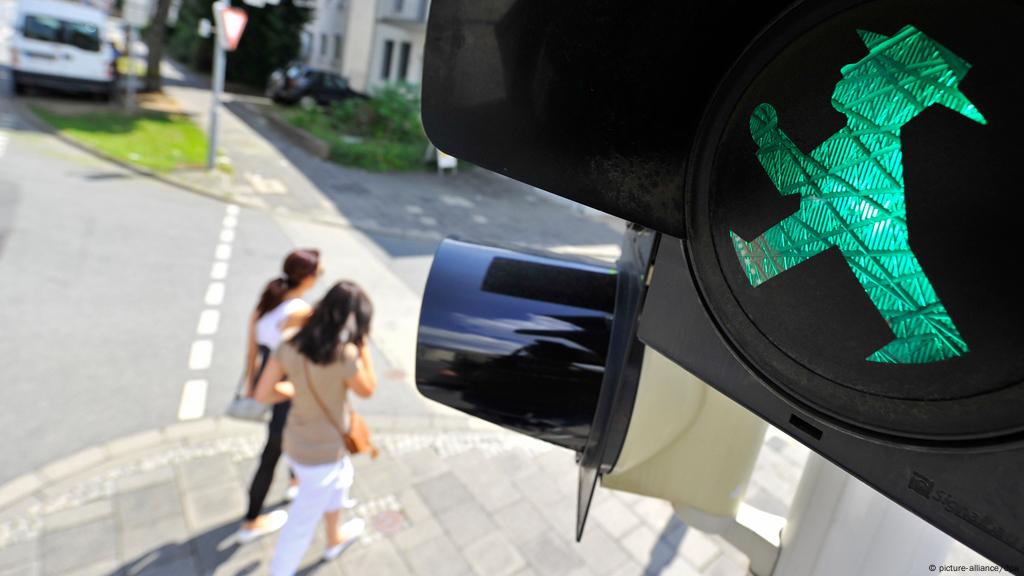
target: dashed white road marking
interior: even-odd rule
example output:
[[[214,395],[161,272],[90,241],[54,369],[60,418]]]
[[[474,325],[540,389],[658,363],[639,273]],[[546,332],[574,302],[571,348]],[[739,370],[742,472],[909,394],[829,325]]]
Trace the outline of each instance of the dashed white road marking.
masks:
[[[209,306],[218,306],[223,302],[225,290],[225,285],[221,282],[211,282],[207,289],[204,300],[205,304]]]
[[[197,379],[195,380],[189,380],[185,383],[179,407],[178,416],[179,420],[192,420],[201,418],[205,414],[205,409],[208,386],[207,380],[203,379]]]
[[[420,207],[415,205],[406,205],[405,210],[411,214],[416,215],[422,214],[424,210]]]
[[[218,280],[222,280],[226,278],[228,271],[228,263],[224,261],[215,261],[212,266],[210,275],[211,279]]]
[[[437,221],[435,218],[427,216],[421,216],[419,219],[420,223],[426,226],[437,226]]]
[[[225,294],[225,284],[223,280],[227,277],[234,239],[240,211],[238,206],[233,204],[226,207],[219,238],[220,242],[216,247],[210,274],[212,280],[205,291],[204,302],[209,308],[204,309],[200,314],[196,330],[197,335],[209,337],[215,335],[219,329],[220,311],[216,308],[223,303]],[[205,413],[207,395],[209,386],[207,380],[197,378],[186,381],[183,387],[178,414],[179,420],[189,420],[201,418]],[[196,339],[191,345],[188,362],[189,370],[201,372],[207,370],[211,365],[213,357],[213,341],[209,339]]]
[[[472,216],[472,220],[476,223],[481,224],[487,224],[489,221],[487,217],[483,215],[479,214],[476,214]]]
[[[197,340],[192,343],[189,359],[189,370],[204,370],[210,366],[212,360],[213,344],[212,340]]]
[[[224,244],[222,243],[217,246],[215,253],[215,258],[219,260],[229,260],[231,256],[232,250],[231,246],[228,244]]]
[[[197,328],[197,334],[202,335],[212,335],[216,333],[219,326],[220,312],[215,309],[208,309],[201,312]]]

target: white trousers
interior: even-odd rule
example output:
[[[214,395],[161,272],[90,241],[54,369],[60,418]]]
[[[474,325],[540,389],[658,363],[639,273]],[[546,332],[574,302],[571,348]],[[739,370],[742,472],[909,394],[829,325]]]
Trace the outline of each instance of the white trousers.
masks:
[[[324,513],[336,511],[342,507],[342,502],[354,480],[354,470],[350,459],[347,455],[337,462],[322,465],[308,466],[296,463],[285,455],[286,460],[298,479],[299,491],[288,511],[289,515],[285,524],[280,533],[271,564],[271,576],[293,576],[311,542],[320,519]]]

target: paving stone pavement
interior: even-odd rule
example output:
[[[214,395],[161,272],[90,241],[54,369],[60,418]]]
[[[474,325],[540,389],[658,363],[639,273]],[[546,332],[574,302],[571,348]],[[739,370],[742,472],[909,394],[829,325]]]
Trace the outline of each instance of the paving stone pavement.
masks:
[[[436,576],[468,576],[702,574],[721,576],[746,574],[747,557],[722,539],[682,525],[665,502],[602,489],[597,492],[583,542],[573,542],[576,472],[573,453],[463,417],[399,418],[367,416],[382,454],[376,461],[357,456],[354,495],[360,503],[351,513],[367,520],[368,531],[361,540],[333,563],[318,561],[325,544],[320,530],[304,561],[302,574],[366,574]],[[100,575],[265,574],[275,543],[274,535],[241,547],[233,538],[246,503],[245,491],[264,440],[263,426],[224,419],[210,419],[171,427],[114,442],[60,462],[0,488],[0,575]],[[769,436],[757,470],[792,470],[796,479],[806,453],[797,443],[774,431]],[[282,464],[267,502],[282,507],[287,472]],[[773,505],[787,507],[796,483],[771,496]],[[755,478],[752,494],[757,499],[768,493]]]

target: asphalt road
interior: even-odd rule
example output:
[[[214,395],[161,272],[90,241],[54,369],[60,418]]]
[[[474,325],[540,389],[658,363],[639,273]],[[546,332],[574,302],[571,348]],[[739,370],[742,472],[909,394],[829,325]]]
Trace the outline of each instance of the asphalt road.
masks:
[[[0,426],[0,482],[99,442],[177,421],[183,383],[195,377],[188,364],[200,314],[208,306],[204,303],[225,214],[225,205],[130,175],[29,129],[0,102],[0,126],[9,136],[0,165],[0,341],[6,383]],[[238,377],[246,319],[260,285],[276,272],[281,256],[293,245],[272,220],[259,212],[240,212],[216,332],[208,337],[214,352],[205,378],[210,382],[208,411],[222,410]]]

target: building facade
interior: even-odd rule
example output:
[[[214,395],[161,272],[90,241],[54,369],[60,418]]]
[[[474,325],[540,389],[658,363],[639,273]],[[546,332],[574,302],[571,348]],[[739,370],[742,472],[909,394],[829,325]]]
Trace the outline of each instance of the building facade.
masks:
[[[421,79],[427,15],[430,0],[316,0],[314,18],[306,27],[304,41],[305,61],[312,67],[336,72],[347,78],[354,90],[370,93],[379,86],[400,82],[419,84]]]

